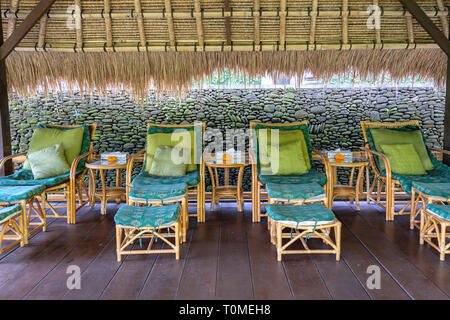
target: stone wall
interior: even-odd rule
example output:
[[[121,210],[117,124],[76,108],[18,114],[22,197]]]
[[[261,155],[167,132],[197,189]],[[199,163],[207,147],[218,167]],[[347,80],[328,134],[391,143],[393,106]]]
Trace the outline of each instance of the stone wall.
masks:
[[[126,94],[110,94],[106,97],[97,95],[81,97],[79,93],[71,94],[67,92],[50,95],[47,99],[43,95],[29,98],[15,96],[10,103],[13,152],[26,151],[32,134],[32,127],[38,123],[57,123],[64,124],[97,122],[98,126],[95,141],[95,147],[99,152],[110,151],[124,151],[132,153],[144,148],[146,123],[191,123],[195,121],[203,121],[207,123],[207,128],[215,128],[224,132],[229,128],[247,128],[250,121],[273,122],[288,122],[305,120],[309,121],[313,147],[322,150],[334,149],[338,148],[356,150],[364,143],[359,122],[363,120],[380,121],[401,121],[419,118],[429,144],[438,147],[442,145],[444,110],[444,95],[442,91],[426,88],[381,88],[347,89],[266,89],[194,90],[182,98],[167,96],[152,96],[143,103],[136,103]],[[247,167],[244,178],[244,188],[250,190],[250,171]],[[339,177],[346,181],[347,171],[339,171]],[[108,175],[108,180],[114,178]]]

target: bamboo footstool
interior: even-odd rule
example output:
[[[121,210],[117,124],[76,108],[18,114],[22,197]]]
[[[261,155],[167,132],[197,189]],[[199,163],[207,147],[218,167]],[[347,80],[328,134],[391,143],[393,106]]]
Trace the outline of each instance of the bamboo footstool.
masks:
[[[6,247],[0,250],[0,254],[14,245],[20,242],[21,246],[28,244],[28,237],[41,229],[46,230],[46,216],[39,202],[38,197],[44,198],[45,185],[19,185],[15,186],[5,185],[0,186],[0,206],[4,208],[0,209],[0,214],[5,214],[4,218],[0,216],[2,226],[2,230],[0,234],[0,245],[3,240],[10,240],[14,241]],[[15,210],[21,210],[18,216]],[[14,213],[13,217],[8,215]],[[12,207],[10,205],[18,205]]]
[[[426,242],[434,248],[440,253],[440,260],[445,262],[445,255],[450,253],[450,235],[447,231],[447,228],[450,227],[450,205],[429,204],[423,207],[421,211],[420,245]],[[432,240],[436,238],[436,245]]]
[[[186,242],[186,235],[189,223],[188,212],[188,195],[187,193],[188,187],[186,183],[175,183],[173,184],[153,184],[132,186],[127,198],[128,198],[128,205],[146,206],[150,205],[155,206],[162,206],[168,204],[180,204],[181,208],[181,228],[182,242]]]
[[[179,259],[181,225],[180,216],[180,207],[177,203],[172,205],[149,207],[142,207],[125,205],[119,208],[114,218],[116,225],[116,238],[117,260],[121,262],[121,256],[125,254],[142,254],[165,253],[174,253],[177,260]],[[168,248],[152,249],[158,238],[170,247]],[[146,249],[142,249],[142,239],[150,239]],[[173,237],[173,242],[168,239]]]
[[[268,204],[267,209],[268,217],[272,220],[271,237],[271,242],[277,247],[277,260],[281,262],[283,254],[312,254],[316,253],[329,254],[335,254],[337,262],[340,260],[341,222],[336,219],[332,211],[320,203],[313,203],[304,205]],[[326,244],[332,248],[329,249],[311,249],[306,242],[311,238],[319,238]],[[304,249],[287,249],[297,241],[301,243]],[[332,239],[331,234],[332,228],[334,231],[334,240]],[[290,231],[283,231],[288,228]]]

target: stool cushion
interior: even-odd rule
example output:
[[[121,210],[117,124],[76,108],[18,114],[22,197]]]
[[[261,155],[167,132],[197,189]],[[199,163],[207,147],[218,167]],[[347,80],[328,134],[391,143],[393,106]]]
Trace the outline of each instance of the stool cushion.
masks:
[[[145,185],[157,185],[168,184],[185,183],[189,186],[196,186],[200,181],[199,171],[194,171],[186,173],[186,175],[177,177],[164,177],[151,175],[147,172],[143,171],[132,181],[132,186]]]
[[[272,183],[300,184],[309,183],[315,182],[323,186],[328,182],[326,176],[315,169],[310,169],[307,174],[299,175],[276,176],[274,175],[259,175],[259,179],[263,184]]]
[[[179,183],[175,184],[149,185],[141,185],[133,186],[129,194],[129,198],[133,201],[138,202],[152,202],[156,201],[160,202],[169,201],[173,201],[182,199],[185,195],[187,191],[187,185],[184,183]]]
[[[443,219],[448,220],[450,221],[450,205],[444,205],[430,204],[426,206],[427,211],[438,216]]]
[[[27,200],[37,195],[42,193],[45,189],[45,185],[22,185],[20,186],[0,186],[0,203],[12,203],[17,202],[23,200]]]
[[[412,187],[426,195],[444,199],[450,199],[450,181],[446,183],[434,183],[418,182],[414,182],[412,183]]]
[[[0,208],[0,224],[21,213],[21,206],[18,204],[15,205],[2,208]]]
[[[278,222],[294,226],[311,226],[317,224],[318,225],[332,223],[335,219],[334,213],[328,208],[321,204],[315,203],[316,204],[304,205],[277,205],[271,204],[266,207],[269,217]]]
[[[299,200],[318,200],[322,199],[327,196],[323,187],[316,183],[294,184],[288,184],[266,183],[266,190],[270,198],[275,199],[292,201]]]
[[[133,227],[140,228],[149,227],[154,228],[162,226],[169,226],[177,221],[179,215],[180,209],[179,205],[174,205],[151,207],[144,207],[130,206],[126,205],[119,208],[114,218],[116,225],[127,227]]]

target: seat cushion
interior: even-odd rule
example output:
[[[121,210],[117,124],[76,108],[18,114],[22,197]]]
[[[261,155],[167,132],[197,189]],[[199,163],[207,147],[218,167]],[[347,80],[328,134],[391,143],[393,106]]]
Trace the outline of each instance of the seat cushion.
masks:
[[[443,164],[436,164],[434,170],[428,171],[426,175],[401,175],[393,173],[391,178],[398,180],[403,190],[409,194],[411,194],[411,190],[413,182],[422,183],[446,183],[450,182],[450,167]],[[386,173],[382,172],[383,176]]]
[[[15,205],[2,208],[0,208],[0,224],[16,216],[20,215],[22,207],[18,204],[15,204]]]
[[[45,185],[23,185],[19,186],[0,186],[0,203],[13,203],[24,200],[27,200],[37,195],[42,193],[45,189]]]
[[[154,176],[144,171],[143,171],[134,178],[132,182],[132,186],[145,185],[158,185],[169,184],[184,183],[190,186],[196,186],[200,181],[199,171],[188,172],[186,175],[178,177],[166,177]]]
[[[149,227],[153,228],[170,225],[177,221],[179,215],[180,209],[179,205],[172,205],[152,207],[141,207],[125,205],[119,208],[114,218],[116,225],[139,228]]]
[[[316,204],[304,205],[276,205],[272,204],[267,206],[267,212],[270,218],[276,221],[284,224],[288,224],[294,226],[311,226],[316,224],[318,225],[332,223],[335,219],[334,213],[328,208],[321,204],[315,203]]]
[[[130,200],[137,202],[153,202],[157,201],[159,202],[180,200],[184,197],[187,191],[187,185],[184,183],[176,183],[178,184],[150,185],[141,185],[133,186],[129,192],[129,196]]]
[[[49,187],[53,186],[69,181],[70,177],[70,173],[68,173],[50,178],[42,179],[35,180],[31,170],[22,169],[18,171],[11,175],[0,177],[0,186],[4,186],[7,185],[11,186],[18,185],[18,186],[23,185],[44,185],[45,187]],[[78,170],[77,175],[81,173],[84,170]]]
[[[427,211],[443,219],[448,220],[450,221],[450,205],[442,205],[434,204],[430,204],[426,206]]]
[[[325,174],[321,173],[315,169],[311,169],[308,173],[301,175],[284,176],[266,175],[259,175],[260,181],[264,184],[270,183],[293,184],[298,184],[311,183],[315,182],[322,186],[327,183],[327,179]]]
[[[450,199],[450,181],[446,183],[432,183],[418,182],[414,181],[411,186],[415,188],[415,189],[428,196],[432,196],[444,200]]]
[[[266,190],[268,194],[271,199],[291,201],[320,200],[326,197],[326,192],[325,194],[324,188],[317,183],[295,184],[288,184],[266,183]]]

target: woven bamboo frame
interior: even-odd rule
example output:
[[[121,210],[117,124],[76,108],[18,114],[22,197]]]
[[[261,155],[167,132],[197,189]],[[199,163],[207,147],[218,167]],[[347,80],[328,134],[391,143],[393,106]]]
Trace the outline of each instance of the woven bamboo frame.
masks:
[[[180,256],[180,237],[181,226],[180,218],[169,226],[165,226],[154,228],[150,227],[138,228],[127,226],[116,225],[116,245],[117,261],[121,261],[121,255],[147,254],[174,253],[177,261]],[[143,238],[150,238],[149,244],[145,250],[131,248],[127,250],[127,247],[135,245],[135,241]],[[157,238],[161,240],[171,248],[168,249],[152,249]],[[168,239],[174,238],[173,243]],[[168,230],[164,233],[162,230]],[[122,241],[122,235],[124,236]]]
[[[389,161],[385,155],[370,148],[367,135],[367,129],[372,128],[397,128],[409,125],[420,128],[418,120],[411,120],[413,121],[387,123],[377,122],[371,122],[361,121],[361,125],[365,143],[365,147],[360,149],[366,152],[369,163],[374,175],[371,185],[367,193],[368,203],[373,202],[386,210],[386,221],[393,221],[395,216],[408,214],[412,217],[417,215],[416,207],[414,203],[414,197],[411,196],[404,192],[398,180],[392,178],[392,173]],[[375,161],[375,156],[378,156],[379,160],[384,162],[386,174],[381,174]],[[402,207],[399,211],[395,211],[395,205],[401,205]],[[385,188],[385,202],[382,198],[382,189]],[[435,149],[433,152],[444,153],[447,151]],[[377,192],[376,196],[373,196],[373,192],[376,186],[377,188]],[[412,205],[410,211],[407,210],[410,205]],[[408,202],[404,202],[405,198]]]
[[[193,214],[186,213],[187,217],[196,217],[199,223],[206,221],[205,212],[205,164],[202,155],[200,155],[200,165],[199,163],[200,171],[199,173],[200,177],[200,182],[195,186],[188,186],[188,197],[186,203],[186,212],[189,206],[189,195],[195,195],[196,201],[197,212]],[[126,172],[126,195],[127,203],[131,203],[128,195],[131,189],[132,185],[132,173],[135,163],[138,162],[145,163],[145,156],[146,154],[145,149],[135,154],[130,156],[128,160]],[[192,124],[180,125],[169,125],[149,123],[147,126],[147,131],[152,126],[156,125],[156,126],[172,128],[183,128],[192,127]],[[206,126],[205,123],[201,123],[202,129],[202,135],[204,136]]]
[[[76,212],[89,202],[85,200],[84,202],[82,192],[84,191],[87,199],[89,199],[87,186],[86,188],[84,177],[87,171],[86,169],[77,175],[76,173],[79,162],[83,159],[90,161],[93,155],[93,140],[97,124],[93,123],[94,124],[87,124],[90,132],[90,142],[89,151],[75,158],[71,165],[69,181],[51,187],[47,187],[41,199],[43,210],[45,212],[50,208],[50,214],[46,214],[47,217],[58,218],[66,218],[68,224],[76,224]],[[2,169],[6,162],[11,160],[16,163],[22,163],[25,159],[26,152],[5,157],[0,160],[0,170]],[[52,205],[47,199],[47,194],[60,194],[66,197],[66,206]],[[78,125],[61,125],[47,124],[48,127],[65,128],[78,127]],[[56,211],[56,208],[63,208],[66,207],[66,214],[61,214]],[[77,195],[79,204],[77,205]]]
[[[257,165],[256,148],[254,145],[254,129],[256,125],[263,125],[268,127],[275,126],[279,127],[301,125],[308,125],[308,121],[301,121],[303,122],[283,123],[266,123],[250,122],[250,148],[249,152],[252,169],[252,222],[260,222],[262,217],[268,215],[261,213],[261,203],[262,199],[261,194],[265,192],[263,185],[260,181],[258,176]],[[327,178],[327,182],[324,189],[327,196],[326,205],[330,210],[332,205],[333,186],[332,182],[333,180],[331,175],[332,173],[328,158],[324,153],[316,150],[312,150],[313,160],[319,161],[324,165]]]

